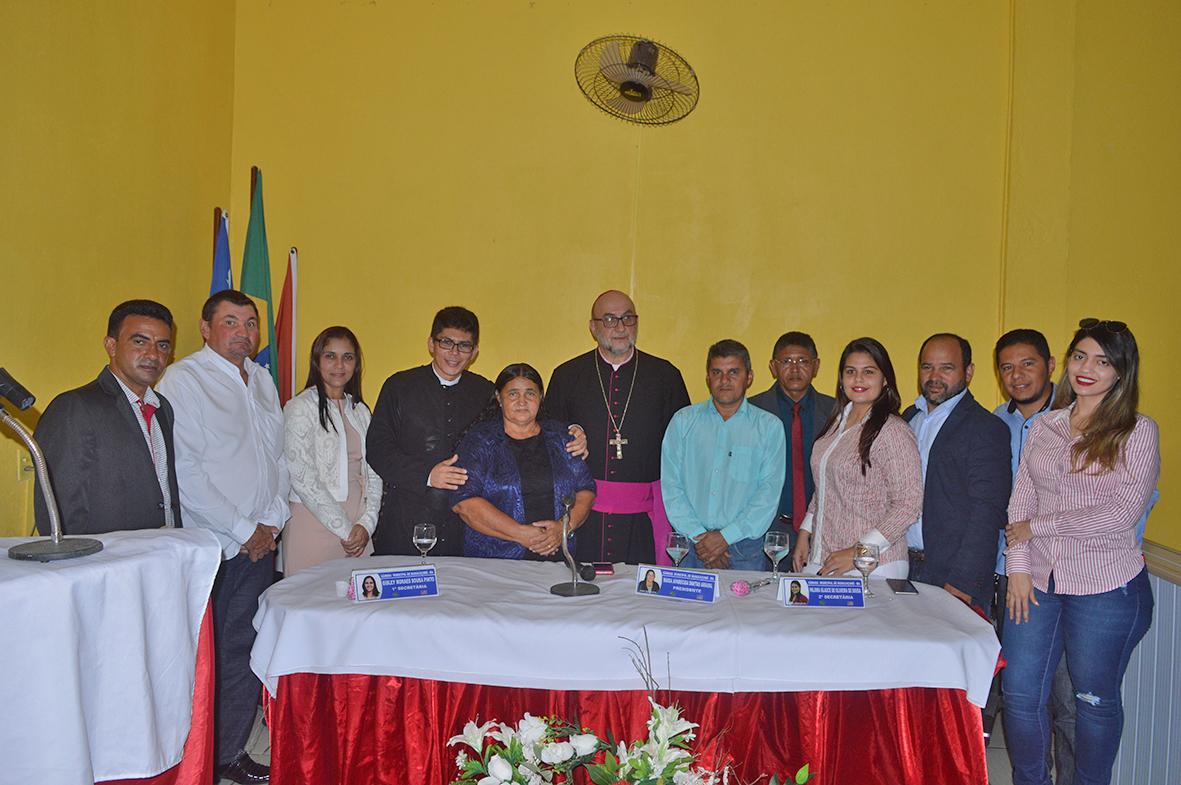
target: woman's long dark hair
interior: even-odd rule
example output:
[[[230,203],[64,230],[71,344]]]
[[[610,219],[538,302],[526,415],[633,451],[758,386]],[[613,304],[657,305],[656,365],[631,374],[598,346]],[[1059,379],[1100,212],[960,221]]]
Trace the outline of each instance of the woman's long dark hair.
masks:
[[[344,339],[352,344],[356,360],[355,372],[343,390],[352,397],[352,403],[354,407],[359,403],[363,403],[362,386],[362,357],[361,348],[355,335],[349,328],[342,326],[332,326],[322,331],[315,339],[311,347],[308,376],[304,389],[315,387],[319,395],[319,422],[326,432],[330,425],[334,431],[335,426],[328,414],[328,401],[323,380],[319,366],[321,357],[328,342],[333,339]]]
[[[1139,359],[1137,343],[1131,331],[1122,322],[1100,321],[1088,327],[1078,329],[1067,350],[1053,405],[1055,409],[1069,407],[1076,399],[1076,394],[1070,382],[1068,363],[1080,340],[1090,337],[1098,343],[1118,378],[1087,422],[1082,437],[1071,449],[1073,471],[1081,471],[1091,464],[1098,464],[1101,473],[1113,471],[1122,450],[1135,425],[1138,402],[1138,373]]]
[[[887,350],[879,341],[870,337],[862,337],[849,342],[842,352],[838,365],[838,377],[835,396],[836,402],[830,417],[820,432],[823,436],[838,426],[841,415],[849,400],[844,391],[842,381],[845,362],[851,353],[864,353],[869,355],[882,373],[885,384],[863,425],[859,441],[859,453],[862,475],[871,466],[870,453],[872,445],[890,415],[899,413],[901,401],[897,388],[895,372]]]

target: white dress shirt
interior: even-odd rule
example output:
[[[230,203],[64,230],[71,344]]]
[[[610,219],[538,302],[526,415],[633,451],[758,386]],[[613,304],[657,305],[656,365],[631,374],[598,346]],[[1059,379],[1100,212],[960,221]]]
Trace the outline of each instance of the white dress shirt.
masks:
[[[207,346],[169,367],[157,388],[171,401],[175,413],[174,440],[182,510],[186,526],[199,526],[211,530],[219,539],[226,559],[239,555],[240,546],[254,534],[259,523],[282,528],[290,514],[287,501],[291,485],[284,450],[284,422],[273,380],[267,370],[247,358],[244,365],[249,381],[244,384],[238,368]]]
[[[160,398],[149,385],[142,399],[123,382],[118,375],[112,373],[132,408],[134,418],[138,424],[148,446],[162,494],[165,527],[175,527],[170,485],[168,475],[168,457],[167,446],[163,436],[163,428],[156,426],[149,427],[148,422],[143,418],[142,404],[152,405],[154,411],[159,410],[161,403]],[[157,422],[153,414],[153,423]]]

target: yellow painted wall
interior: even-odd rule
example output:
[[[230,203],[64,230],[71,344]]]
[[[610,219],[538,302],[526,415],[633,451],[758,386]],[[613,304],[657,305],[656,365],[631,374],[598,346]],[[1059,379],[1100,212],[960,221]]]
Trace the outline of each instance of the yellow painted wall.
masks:
[[[29,425],[57,393],[93,379],[107,360],[101,341],[111,307],[125,299],[148,296],[169,305],[181,321],[177,349],[182,355],[201,345],[193,316],[208,286],[213,206],[228,203],[233,84],[233,1],[167,2],[68,2],[0,2],[0,97],[0,268],[3,272],[2,348],[0,362],[39,398],[34,410],[21,418]],[[17,461],[23,450],[6,428],[0,436],[0,537],[29,533],[33,482],[17,480]]]
[[[250,165],[262,166],[276,289],[289,244],[301,247],[300,347],[331,322],[350,324],[365,345],[369,397],[389,372],[424,361],[429,317],[443,304],[464,303],[481,314],[484,332],[477,371],[490,376],[512,359],[532,362],[544,371],[590,344],[584,325],[591,297],[608,286],[632,290],[642,316],[641,345],[680,364],[696,399],[706,394],[701,373],[706,345],[722,336],[743,339],[755,352],[759,389],[770,383],[764,364],[774,337],[788,328],[808,328],[821,343],[823,388],[832,388],[838,349],[856,334],[874,334],[891,349],[907,392],[914,388],[914,356],[924,335],[949,328],[971,338],[983,365],[972,389],[987,406],[1000,401],[987,351],[1000,331],[1015,326],[1041,327],[1060,350],[1078,316],[1094,314],[1131,320],[1145,352],[1144,409],[1160,419],[1166,435],[1164,494],[1149,535],[1181,549],[1181,522],[1170,499],[1178,422],[1162,405],[1179,375],[1162,356],[1173,317],[1164,300],[1175,287],[1177,176],[1178,11],[1164,0],[1115,6],[1079,1],[960,4],[811,2],[719,4],[703,0],[576,3],[536,0],[404,2],[238,1],[233,7],[233,52],[216,59],[219,79],[188,87],[217,105],[232,68],[233,104],[213,124],[232,118],[232,143],[172,163],[175,174],[208,187],[184,191],[195,216],[191,236],[167,235],[185,279],[165,282],[183,325],[195,320],[209,255],[208,209],[230,192],[235,261],[245,239]],[[573,56],[590,39],[612,32],[646,33],[675,47],[693,63],[702,81],[702,102],[689,119],[667,128],[639,128],[602,115],[584,100],[571,78]],[[169,186],[151,172],[166,152],[126,152],[149,191]],[[119,87],[121,104],[131,108],[168,97],[132,85]],[[194,39],[216,49],[226,42],[203,20]],[[134,6],[147,25],[175,29],[145,6]],[[95,363],[71,363],[74,378]],[[27,47],[44,47],[43,36],[29,35]],[[155,71],[168,84],[170,63]]]
[[[1162,441],[1162,500],[1149,520],[1148,538],[1181,550],[1181,504],[1175,498],[1181,482],[1181,418],[1174,403],[1181,376],[1171,353],[1181,321],[1174,299],[1181,286],[1178,260],[1181,243],[1181,158],[1175,149],[1181,136],[1181,46],[1181,6],[1167,0],[1136,2],[1018,3],[1015,21],[1016,41],[1012,172],[1004,312],[1007,326],[1040,326],[1058,352],[1064,351],[1078,318],[1088,316],[1126,320],[1136,334],[1141,352],[1141,410],[1159,421]]]

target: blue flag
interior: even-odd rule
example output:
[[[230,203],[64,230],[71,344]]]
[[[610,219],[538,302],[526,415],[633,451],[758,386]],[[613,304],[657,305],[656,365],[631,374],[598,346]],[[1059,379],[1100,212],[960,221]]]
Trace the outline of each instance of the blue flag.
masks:
[[[232,274],[228,234],[228,215],[219,209],[215,218],[216,223],[210,295],[225,290],[233,288]]]

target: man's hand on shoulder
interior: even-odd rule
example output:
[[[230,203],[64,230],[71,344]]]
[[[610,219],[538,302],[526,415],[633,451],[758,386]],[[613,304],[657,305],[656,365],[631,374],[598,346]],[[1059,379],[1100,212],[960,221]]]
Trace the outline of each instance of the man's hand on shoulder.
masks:
[[[589,450],[587,444],[587,437],[583,428],[577,424],[571,424],[568,429],[573,438],[567,443],[566,448],[567,453],[584,460],[589,456]]]

